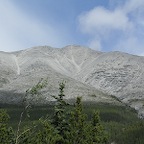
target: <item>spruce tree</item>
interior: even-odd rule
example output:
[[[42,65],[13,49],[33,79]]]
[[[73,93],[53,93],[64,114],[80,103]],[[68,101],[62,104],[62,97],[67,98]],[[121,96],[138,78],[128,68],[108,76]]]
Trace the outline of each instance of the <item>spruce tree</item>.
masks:
[[[87,138],[88,133],[87,128],[86,116],[83,112],[82,102],[81,101],[81,97],[77,97],[77,98],[74,109],[71,113],[70,115],[69,126],[69,133],[67,135],[67,143],[72,144],[86,144],[88,143]]]
[[[107,134],[105,132],[100,120],[99,112],[97,111],[96,110],[93,114],[93,116],[91,122],[91,130],[90,128],[91,134],[91,138],[93,142],[93,143],[97,144],[101,143],[100,144],[106,143],[108,139]]]
[[[59,135],[61,135],[63,138],[64,141],[65,137],[65,133],[68,129],[68,124],[66,118],[66,108],[68,105],[68,104],[64,99],[65,96],[64,91],[65,86],[64,82],[63,82],[59,84],[59,92],[58,96],[53,96],[56,100],[56,105],[54,111],[55,111],[54,114],[53,118],[52,123],[57,131]],[[61,140],[59,143],[63,143]]]
[[[74,106],[69,114],[69,116],[67,112],[68,104],[64,99],[65,96],[64,93],[65,84],[63,82],[59,84],[59,92],[58,96],[53,96],[56,100],[56,104],[54,110],[54,114],[51,120],[47,118],[49,117],[39,119],[36,123],[30,126],[24,127],[26,128],[20,130],[20,126],[22,121],[23,114],[22,112],[16,134],[15,136],[12,130],[13,129],[8,128],[7,122],[9,118],[5,111],[1,110],[0,111],[0,143],[5,144],[29,144],[82,144],[103,144],[107,142],[107,136],[101,124],[100,118],[98,112],[94,112],[93,116],[90,122],[89,120],[88,122],[86,114],[83,111],[82,101],[81,97],[77,97],[76,101]],[[33,96],[39,93],[37,91],[42,89],[44,85],[40,81],[36,86],[29,90],[28,91],[27,93]],[[30,103],[27,103],[25,110],[30,106]]]
[[[51,124],[49,120],[50,119],[44,118],[39,119],[36,123],[35,121],[35,125],[34,123],[31,128],[29,126],[29,130],[25,133],[23,133],[19,139],[19,144],[29,144],[27,143],[32,144],[56,144],[57,142],[62,140],[62,138],[57,132],[53,126]]]

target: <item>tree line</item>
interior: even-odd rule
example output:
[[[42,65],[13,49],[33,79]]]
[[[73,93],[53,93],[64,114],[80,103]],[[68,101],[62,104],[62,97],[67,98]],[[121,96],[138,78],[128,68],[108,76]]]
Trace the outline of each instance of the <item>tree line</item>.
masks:
[[[28,111],[31,105],[28,100],[28,98],[34,97],[34,95],[38,95],[38,91],[42,89],[45,85],[45,82],[41,81],[38,84],[31,89],[27,90],[25,99],[24,100],[25,105],[24,108],[23,112],[21,113],[19,122],[17,128],[17,130],[13,130],[8,124],[9,116],[6,112],[5,110],[1,109],[0,112],[0,144],[103,144],[107,143],[108,139],[108,135],[104,129],[101,123],[100,117],[98,111],[94,111],[92,115],[90,120],[87,119],[87,115],[85,114],[83,110],[82,99],[81,97],[77,97],[76,102],[73,104],[69,104],[65,99],[64,89],[65,87],[65,83],[63,82],[59,84],[59,93],[57,96],[53,96],[53,97],[56,101],[55,107],[54,108],[54,112],[52,116],[45,116],[34,122],[31,126],[27,126],[21,127],[24,112],[27,112],[27,117],[28,115]],[[71,107],[70,109],[68,108]]]

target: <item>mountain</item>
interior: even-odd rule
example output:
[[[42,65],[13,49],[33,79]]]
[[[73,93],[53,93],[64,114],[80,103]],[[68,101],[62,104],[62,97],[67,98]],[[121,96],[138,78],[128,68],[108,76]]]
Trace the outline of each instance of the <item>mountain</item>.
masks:
[[[53,100],[51,96],[58,94],[58,86],[61,81],[66,81],[66,87],[65,91],[67,99],[73,99],[78,96],[82,96],[83,100],[90,101],[101,102],[105,102],[119,104],[118,98],[122,102],[138,110],[140,118],[144,116],[144,57],[142,57],[120,52],[107,52],[109,53],[99,52],[85,47],[72,45],[61,48],[54,48],[46,46],[36,47],[21,51],[9,53],[4,52],[0,52],[0,95],[1,103],[19,103],[21,102],[26,90],[36,84],[41,78],[48,79],[48,83],[47,87],[43,91],[43,97],[42,104]]]

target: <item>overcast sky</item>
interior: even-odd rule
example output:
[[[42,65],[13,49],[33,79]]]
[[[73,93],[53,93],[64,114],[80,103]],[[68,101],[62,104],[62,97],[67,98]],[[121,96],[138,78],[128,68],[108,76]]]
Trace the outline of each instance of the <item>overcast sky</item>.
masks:
[[[0,51],[15,51],[41,45],[46,45],[60,48],[69,45],[73,44],[86,46],[96,50],[105,51],[121,51],[138,55],[144,55],[144,0],[0,0]]]

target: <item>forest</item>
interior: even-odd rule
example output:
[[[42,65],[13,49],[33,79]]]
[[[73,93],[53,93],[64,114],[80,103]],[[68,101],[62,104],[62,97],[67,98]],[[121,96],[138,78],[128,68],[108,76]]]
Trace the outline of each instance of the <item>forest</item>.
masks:
[[[108,104],[101,103],[97,103],[83,102],[81,97],[77,97],[74,103],[69,103],[65,98],[64,89],[66,84],[63,82],[59,84],[59,94],[56,96],[51,96],[56,100],[55,104],[49,105],[37,106],[30,104],[31,100],[26,98],[30,97],[34,98],[45,85],[45,82],[40,82],[30,89],[26,91],[26,95],[22,105],[17,106],[15,105],[1,104],[0,109],[0,144],[108,144],[112,143],[119,144],[144,144],[144,121],[138,118],[137,117],[137,112],[133,109],[127,106],[120,106]]]

